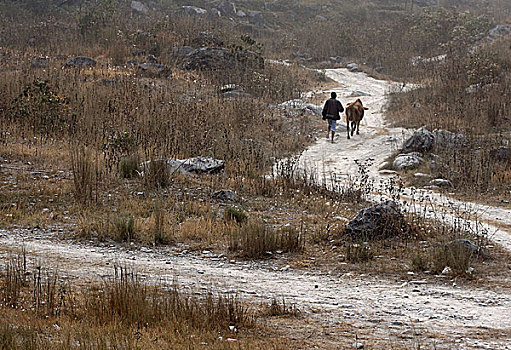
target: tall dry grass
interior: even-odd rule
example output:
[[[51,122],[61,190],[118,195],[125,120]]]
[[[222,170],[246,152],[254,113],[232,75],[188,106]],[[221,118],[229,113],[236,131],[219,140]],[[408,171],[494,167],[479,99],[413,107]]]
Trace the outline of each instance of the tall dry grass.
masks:
[[[102,283],[96,283],[84,288],[73,286],[64,281],[56,271],[43,266],[35,266],[31,263],[27,263],[24,254],[7,261],[7,266],[13,267],[0,275],[0,283],[3,292],[0,307],[2,314],[0,321],[0,346],[7,349],[44,348],[54,348],[91,347],[153,348],[184,347],[194,346],[206,341],[214,348],[230,348],[220,335],[229,336],[231,326],[243,330],[255,327],[255,312],[238,297],[211,293],[201,296],[185,293],[175,285],[169,289],[159,285],[150,285],[142,283],[136,273],[128,269],[116,267],[113,274]],[[13,278],[12,273],[18,274],[19,278]]]
[[[461,140],[437,145],[433,152],[439,156],[431,170],[433,176],[451,179],[459,191],[471,195],[478,193],[492,193],[498,195],[509,191],[511,187],[511,179],[509,175],[511,163],[503,157],[499,159],[492,150],[509,146],[511,127],[508,119],[511,109],[509,102],[511,95],[510,73],[511,63],[509,52],[510,39],[502,39],[487,47],[482,47],[467,55],[452,51],[446,62],[437,64],[424,85],[408,92],[396,94],[392,97],[389,114],[396,125],[414,128],[425,126],[430,130],[439,129],[447,130],[463,136]]]

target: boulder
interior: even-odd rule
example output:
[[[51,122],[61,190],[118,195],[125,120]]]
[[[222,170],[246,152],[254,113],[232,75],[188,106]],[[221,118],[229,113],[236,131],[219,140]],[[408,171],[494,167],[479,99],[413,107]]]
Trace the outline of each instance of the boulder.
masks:
[[[262,28],[265,26],[264,21],[264,16],[262,12],[258,11],[248,11],[247,14],[249,23],[258,27]]]
[[[189,46],[183,46],[179,47],[174,47],[172,53],[174,57],[184,57],[193,52],[195,49]]]
[[[143,3],[139,1],[131,1],[131,2],[130,6],[132,10],[138,13],[145,14],[143,15],[148,14],[149,10],[149,8]]]
[[[225,161],[216,159],[209,157],[204,157],[198,156],[200,157],[191,158],[184,160],[181,168],[186,172],[191,173],[199,173],[197,174],[205,173],[212,174],[221,172],[225,166]]]
[[[399,154],[394,160],[393,164],[393,168],[397,170],[407,170],[416,168],[425,160],[419,156],[415,154]]]
[[[238,10],[236,14],[237,16],[242,18],[247,16],[245,12],[241,10]]]
[[[308,110],[312,111],[315,115],[321,116],[323,108],[321,106],[317,106],[317,105],[311,103],[307,103],[306,105],[305,103],[305,109]]]
[[[489,30],[489,37],[493,39],[496,39],[505,36],[511,35],[511,25],[498,24],[493,28]]]
[[[362,239],[373,239],[377,237],[390,237],[399,235],[404,224],[404,216],[401,212],[399,206],[393,201],[387,201],[382,203],[374,205],[368,208],[361,210],[358,215],[349,222],[346,226],[346,233],[353,238]]]
[[[167,77],[171,75],[172,74],[172,70],[170,68],[163,64],[154,63],[150,62],[145,62],[147,63],[142,63],[138,65],[138,69],[140,73],[148,75],[155,75]]]
[[[170,174],[172,174],[178,171],[182,173],[210,174],[220,173],[225,167],[225,162],[221,160],[216,159],[209,157],[203,157],[199,156],[199,157],[190,158],[182,160],[176,158],[172,158],[161,160],[155,160],[159,162],[163,161],[167,163],[167,168]],[[147,161],[142,163],[140,167],[145,170],[150,169],[151,161]]]
[[[304,109],[306,106],[305,102],[303,100],[299,99],[294,99],[282,103],[277,106],[288,109]]]
[[[346,64],[346,68],[350,71],[352,72],[356,72],[360,69],[359,68],[358,64],[354,63],[355,62],[350,62]]]
[[[223,201],[236,201],[238,198],[238,196],[234,191],[230,190],[223,189],[213,193],[212,198],[216,200]]]
[[[495,148],[491,149],[489,153],[491,159],[497,162],[504,163],[511,163],[511,148],[509,147],[498,147],[500,148]]]
[[[416,130],[412,136],[405,142],[402,149],[402,153],[406,153],[417,152],[423,153],[428,151],[432,149],[434,143],[435,135],[429,131],[424,127],[419,128],[421,129]]]
[[[217,8],[210,8],[208,12],[211,17],[221,17],[221,13],[220,12]]]
[[[184,13],[189,15],[192,16],[200,16],[205,15],[209,12],[207,10],[199,7],[193,6],[182,6],[181,8]]]
[[[260,68],[264,68],[264,59],[259,55],[250,51],[233,51],[229,49],[221,48],[204,47],[193,51],[185,57],[181,65],[182,68],[186,70],[219,70],[242,66],[247,67]]]
[[[67,66],[65,67],[92,67],[96,66],[97,62],[94,59],[82,56],[79,56],[68,60],[65,65]]]
[[[232,17],[233,17],[236,15],[237,11],[235,6],[234,3],[226,1],[223,1],[219,4],[218,4],[217,8],[223,16]]]

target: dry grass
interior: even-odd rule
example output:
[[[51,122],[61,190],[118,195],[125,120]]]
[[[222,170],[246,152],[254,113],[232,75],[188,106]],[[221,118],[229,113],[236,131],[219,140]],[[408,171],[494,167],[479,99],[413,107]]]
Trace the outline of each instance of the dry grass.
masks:
[[[511,95],[509,70],[511,63],[509,52],[510,39],[503,39],[487,47],[480,48],[469,55],[453,53],[446,63],[438,65],[429,75],[429,80],[423,87],[404,93],[396,94],[391,102],[390,117],[396,125],[415,128],[425,125],[429,130],[442,129],[463,135],[463,142],[452,144],[438,145],[432,150],[433,155],[425,154],[429,165],[417,170],[430,174],[434,178],[445,178],[451,180],[454,186],[453,190],[460,196],[468,197],[483,196],[486,200],[497,202],[504,200],[511,189],[511,179],[509,175],[511,162],[492,156],[492,150],[501,147],[508,147],[510,127],[509,119],[510,107],[508,102]]]
[[[252,336],[253,330],[257,329],[255,310],[237,297],[218,295],[210,293],[203,297],[185,293],[175,286],[167,290],[160,286],[142,285],[135,272],[122,268],[115,268],[112,277],[99,284],[93,284],[86,288],[73,288],[60,277],[56,271],[27,263],[25,255],[21,254],[5,262],[8,268],[0,277],[2,292],[0,327],[0,346],[10,349],[43,348],[73,348],[77,346],[96,347],[146,348],[150,349],[167,348],[185,348],[208,345],[208,348],[259,348],[264,345],[279,348],[271,338]],[[232,345],[226,338],[236,339]],[[237,334],[229,328],[235,327]]]
[[[277,251],[286,252],[298,252],[304,249],[305,238],[303,234],[294,228],[290,227],[284,227],[277,230],[270,227],[263,222],[257,221],[249,221],[235,229],[230,233],[229,242],[229,250],[237,252],[242,256],[250,258],[259,258]]]

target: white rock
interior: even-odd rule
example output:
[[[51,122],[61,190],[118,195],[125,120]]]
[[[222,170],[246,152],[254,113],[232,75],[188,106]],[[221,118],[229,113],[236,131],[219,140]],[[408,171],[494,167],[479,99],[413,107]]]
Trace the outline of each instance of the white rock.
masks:
[[[441,187],[446,186],[452,186],[452,182],[450,180],[439,178],[438,178],[430,181],[431,186],[432,185]]]
[[[452,273],[452,269],[450,267],[446,266],[442,271],[441,274],[443,275],[447,275]]]
[[[431,175],[423,173],[417,172],[419,173],[415,173],[414,176],[414,177],[419,178],[430,178],[431,176]]]
[[[402,155],[398,155],[395,159],[393,163],[393,167],[397,170],[400,170],[413,169],[419,166],[424,160],[423,158],[413,154],[404,154]]]
[[[385,169],[384,170],[380,170],[379,173],[381,175],[396,175],[397,173],[397,172],[393,170],[389,170]]]

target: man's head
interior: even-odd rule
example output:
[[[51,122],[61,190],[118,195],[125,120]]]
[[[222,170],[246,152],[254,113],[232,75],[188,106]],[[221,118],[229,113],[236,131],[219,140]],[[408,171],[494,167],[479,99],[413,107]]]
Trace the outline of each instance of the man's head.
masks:
[[[331,98],[334,98],[334,100],[337,96],[336,92],[331,92]]]

